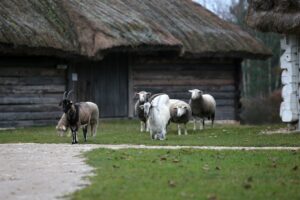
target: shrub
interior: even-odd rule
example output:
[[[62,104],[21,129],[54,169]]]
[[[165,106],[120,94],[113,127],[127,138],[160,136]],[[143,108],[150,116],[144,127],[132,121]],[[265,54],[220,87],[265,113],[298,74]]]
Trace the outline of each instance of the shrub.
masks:
[[[282,101],[281,94],[281,90],[275,90],[271,95],[266,97],[262,97],[242,98],[241,103],[242,103],[241,122],[241,123],[252,124],[262,124],[279,123],[281,122],[280,115],[279,117],[280,104]]]

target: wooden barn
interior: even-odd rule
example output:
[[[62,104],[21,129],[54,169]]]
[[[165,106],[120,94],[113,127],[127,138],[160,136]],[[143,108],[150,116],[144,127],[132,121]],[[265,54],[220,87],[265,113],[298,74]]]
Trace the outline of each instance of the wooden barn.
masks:
[[[258,41],[238,27],[222,20],[206,9],[190,0],[109,0],[105,1],[93,0],[86,1],[74,0],[53,1],[49,0],[34,1],[2,0],[0,8],[0,127],[43,125],[56,123],[57,119],[62,113],[58,105],[65,89],[74,89],[73,100],[78,101],[94,101],[100,108],[100,116],[104,118],[133,118],[134,93],[138,91],[145,90],[153,93],[164,92],[168,94],[173,98],[188,100],[189,96],[188,89],[198,88],[213,95],[217,102],[217,120],[238,120],[240,105],[241,61],[246,58],[261,59],[267,57],[272,53]]]

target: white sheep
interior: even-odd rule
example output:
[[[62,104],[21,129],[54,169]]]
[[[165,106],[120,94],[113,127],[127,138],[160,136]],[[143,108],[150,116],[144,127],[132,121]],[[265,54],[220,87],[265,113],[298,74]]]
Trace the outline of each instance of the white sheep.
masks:
[[[169,96],[165,94],[160,94],[153,96],[153,98],[141,106],[144,110],[146,118],[147,118],[149,127],[150,133],[151,138],[154,139],[162,140],[166,139],[167,130],[167,126],[169,122],[170,118],[169,103]]]
[[[63,136],[66,131],[68,130],[69,126],[66,115],[64,112],[57,124],[56,129],[58,133],[59,136]]]
[[[183,101],[175,99],[170,99],[170,113],[171,119],[170,117],[171,122],[176,123],[177,125],[178,136],[179,135],[181,135],[181,129],[180,124],[184,124],[184,132],[186,136],[188,134],[187,131],[186,125],[189,121],[191,117],[192,113],[190,105]]]
[[[147,102],[148,102],[149,98],[151,95],[151,93],[145,91],[141,91],[139,92],[138,92],[134,95],[138,96],[138,99],[135,105],[135,113],[138,117],[140,121],[140,131],[143,132],[146,130],[148,130],[147,125],[147,120],[144,114],[144,109],[140,106],[142,105]]]
[[[87,140],[87,136],[88,126],[92,127],[91,128],[91,135],[95,136],[96,134],[98,123],[99,115],[99,111],[98,106],[94,103],[90,102],[86,102],[74,103],[70,100],[68,99],[70,94],[70,91],[68,94],[65,92],[61,103],[65,114],[67,125],[65,126],[70,128],[72,132],[72,144],[78,143],[77,134],[78,129],[81,127],[83,128],[84,139],[85,141]],[[64,118],[61,122],[65,121]]]
[[[191,98],[189,103],[191,107],[192,111],[192,115],[194,118],[194,130],[196,130],[196,118],[198,118],[202,119],[202,124],[204,129],[205,122],[205,118],[211,119],[212,121],[212,128],[213,126],[215,117],[216,107],[216,102],[212,95],[207,94],[203,94],[203,93],[201,90],[197,89],[189,90],[190,94],[191,92]],[[199,127],[201,130],[201,121],[199,121]]]

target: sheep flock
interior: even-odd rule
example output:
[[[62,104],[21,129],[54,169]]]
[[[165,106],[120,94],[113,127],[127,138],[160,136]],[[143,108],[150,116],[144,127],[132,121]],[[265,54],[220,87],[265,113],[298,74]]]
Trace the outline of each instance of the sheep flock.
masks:
[[[178,135],[182,135],[182,130],[185,135],[188,135],[187,124],[188,122],[193,121],[195,131],[197,128],[197,120],[199,124],[199,129],[204,129],[206,119],[211,120],[211,127],[213,127],[216,110],[216,102],[213,96],[209,94],[205,94],[198,89],[189,90],[191,96],[188,103],[178,99],[172,99],[166,94],[162,93],[151,95],[151,92],[141,91],[134,94],[137,99],[134,108],[135,114],[140,121],[140,133],[145,131],[150,133],[150,138],[154,140],[165,140],[167,134],[168,126],[171,122],[177,124],[177,131]],[[72,133],[72,144],[78,143],[77,136],[78,129],[82,126],[85,142],[87,139],[87,133],[89,126],[91,129],[91,135],[95,136],[97,130],[99,115],[99,110],[96,104],[91,102],[87,102],[73,103],[69,98],[70,92],[65,92],[61,104],[64,112],[59,121],[56,128],[60,136],[70,128]]]

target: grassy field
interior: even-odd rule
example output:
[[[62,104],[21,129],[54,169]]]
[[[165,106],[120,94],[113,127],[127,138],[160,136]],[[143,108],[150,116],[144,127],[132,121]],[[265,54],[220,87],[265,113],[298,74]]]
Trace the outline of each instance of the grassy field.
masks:
[[[135,120],[113,120],[111,121],[101,121],[99,129],[96,138],[89,138],[87,143],[108,144],[136,144],[159,145],[205,145],[228,146],[300,146],[300,134],[275,134],[271,135],[263,134],[261,133],[266,130],[276,129],[280,127],[279,125],[273,126],[255,126],[233,125],[217,125],[213,128],[208,128],[205,130],[192,131],[192,124],[189,124],[189,135],[177,136],[176,125],[171,125],[165,141],[152,141],[150,138],[149,133],[139,133],[139,122]],[[70,143],[72,138],[65,136],[60,138],[57,134],[54,125],[50,127],[25,128],[13,130],[0,131],[0,143],[30,142],[43,143]],[[79,143],[83,142],[82,132],[80,129],[79,138]]]
[[[181,199],[207,199],[211,200],[220,199],[300,199],[300,152],[294,151],[218,151],[180,150],[117,150],[119,151],[98,149],[86,154],[88,163],[95,168],[96,176],[91,178],[92,184],[86,188],[76,192],[71,195],[71,199],[120,199],[124,200],[139,199],[147,200],[160,199],[168,200]]]
[[[186,149],[180,150],[112,150],[98,149],[85,154],[88,164],[95,168],[95,176],[91,177],[91,185],[70,195],[70,199],[144,199],[207,199],[211,200],[224,199],[300,199],[300,151],[225,151],[193,150]],[[300,146],[300,134],[263,134],[264,131],[280,129],[281,125],[269,126],[219,125],[199,131],[192,131],[192,124],[189,124],[189,135],[177,136],[176,125],[170,125],[166,141],[155,141],[151,140],[148,133],[139,133],[139,122],[135,120],[115,120],[111,121],[101,121],[96,138],[88,138],[88,143],[105,144],[131,144],[166,145],[245,146]],[[54,126],[48,127],[25,128],[13,130],[0,131],[0,143],[32,142],[41,143],[71,143],[71,137],[59,137],[56,132]],[[80,131],[79,143],[83,141],[82,131]]]

